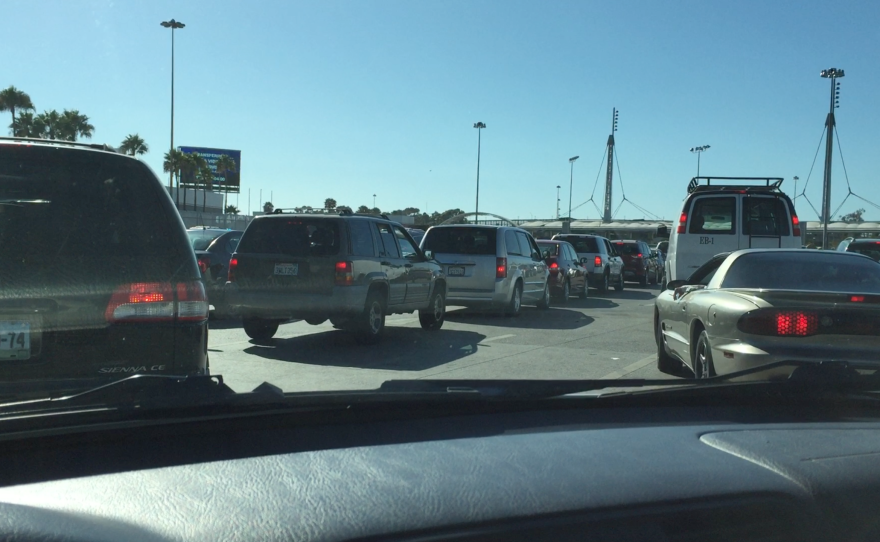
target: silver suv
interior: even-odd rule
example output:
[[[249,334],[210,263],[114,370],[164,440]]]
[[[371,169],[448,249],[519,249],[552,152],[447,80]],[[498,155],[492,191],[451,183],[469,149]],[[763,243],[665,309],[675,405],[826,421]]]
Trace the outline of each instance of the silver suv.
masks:
[[[624,287],[624,261],[612,243],[607,239],[601,236],[584,234],[556,234],[551,239],[566,241],[573,245],[583,265],[588,269],[588,284],[602,292],[606,292],[612,284],[617,291],[622,291]]]
[[[548,282],[549,270],[534,239],[527,231],[514,227],[474,225],[443,225],[430,228],[422,239],[421,247],[427,255],[440,262],[448,280],[447,303],[452,305],[498,309],[507,316],[518,316],[523,303],[534,304],[543,309],[549,308],[550,294]]]

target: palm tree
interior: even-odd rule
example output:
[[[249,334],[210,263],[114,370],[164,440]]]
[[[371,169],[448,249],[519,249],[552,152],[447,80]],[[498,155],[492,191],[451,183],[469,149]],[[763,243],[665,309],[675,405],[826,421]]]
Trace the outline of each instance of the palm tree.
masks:
[[[29,111],[22,111],[19,114],[13,124],[10,126],[13,134],[18,137],[29,137],[38,138],[42,136],[33,113]]]
[[[223,154],[217,159],[216,166],[217,173],[224,176],[224,190],[225,194],[224,199],[224,208],[227,203],[226,199],[228,196],[228,172],[236,172],[236,165],[234,160],[230,156]]]
[[[133,156],[146,154],[149,150],[148,146],[142,138],[136,133],[127,136],[119,146],[119,150],[126,154]]]
[[[163,169],[164,173],[172,173],[177,175],[178,181],[178,193],[179,191],[179,180],[181,169],[185,155],[180,150],[170,150],[164,154]],[[179,204],[179,193],[176,199]]]
[[[193,185],[197,184],[196,176],[204,164],[204,167],[208,167],[205,159],[197,153],[188,153],[183,155],[181,166],[181,176],[184,180],[184,182]],[[184,198],[183,205],[185,211],[186,209],[186,186],[183,193]],[[194,209],[197,202],[194,201]],[[180,187],[180,181],[178,181],[178,186]]]
[[[77,110],[64,110],[61,116],[59,128],[61,136],[59,139],[63,139],[69,141],[75,141],[80,137],[91,139],[94,126],[90,124],[88,116],[82,114]]]
[[[61,134],[62,130],[61,123],[61,115],[55,110],[49,110],[37,115],[34,119],[34,127],[40,138],[51,139],[62,139]]]
[[[19,135],[15,128],[16,122],[16,109],[25,111],[35,109],[29,95],[13,86],[0,91],[0,112],[10,111],[12,116],[12,122],[10,126],[13,136]]]
[[[227,205],[225,209],[225,213],[228,214],[238,215],[241,211],[234,205]]]
[[[198,155],[198,170],[196,175],[198,184],[202,186],[203,194],[203,201],[202,212],[206,212],[206,197],[207,191],[213,187],[214,179],[214,173],[210,167],[206,159]]]
[[[272,202],[268,201],[263,204],[263,209],[264,213],[268,214],[273,212],[274,208],[274,206]]]

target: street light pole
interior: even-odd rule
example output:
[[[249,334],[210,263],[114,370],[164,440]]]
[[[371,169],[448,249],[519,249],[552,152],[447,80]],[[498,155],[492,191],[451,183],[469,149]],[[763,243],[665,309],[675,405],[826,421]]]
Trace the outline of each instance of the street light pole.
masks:
[[[795,214],[797,214],[796,207],[796,198],[798,197],[797,190],[797,184],[799,179],[798,175],[793,177],[794,185],[794,192],[793,205],[795,212]]]
[[[476,197],[475,214],[474,223],[478,223],[479,209],[479,185],[480,163],[481,141],[481,130],[486,128],[486,124],[482,122],[478,122],[473,125],[474,128],[478,129],[478,158],[477,167],[476,190]]]
[[[709,149],[711,147],[707,145],[690,148],[690,152],[697,154],[698,159],[697,176],[698,178],[700,175],[700,159],[701,153]]]
[[[376,194],[373,194],[373,207],[375,210],[376,206]]]
[[[556,211],[556,219],[558,220],[560,217],[560,190],[561,186],[557,184],[556,189],[557,187],[557,197],[556,204],[557,202]]]
[[[568,230],[570,233],[571,223],[571,207],[572,203],[573,183],[573,167],[574,163],[580,156],[575,156],[569,159],[570,165],[570,194],[569,198],[568,219]]]
[[[172,19],[169,21],[164,21],[160,23],[163,27],[171,29],[171,40],[172,44],[171,53],[171,120],[170,137],[171,141],[170,148],[173,154],[174,148],[174,30],[184,28],[185,24]],[[173,179],[174,173],[172,170],[169,174],[169,188],[173,187]]]
[[[829,112],[826,118],[826,151],[824,177],[823,185],[822,216],[823,229],[822,240],[822,249],[827,249],[828,225],[830,218],[831,180],[831,173],[834,132],[835,123],[834,109],[838,107],[839,91],[840,83],[836,80],[845,76],[843,69],[832,68],[827,70],[822,70],[820,74],[824,78],[829,78],[831,81],[831,90]]]

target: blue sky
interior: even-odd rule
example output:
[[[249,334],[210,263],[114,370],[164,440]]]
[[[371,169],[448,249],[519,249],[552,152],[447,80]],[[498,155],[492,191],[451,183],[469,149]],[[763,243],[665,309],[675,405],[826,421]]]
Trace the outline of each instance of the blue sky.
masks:
[[[38,110],[71,108],[87,114],[96,128],[93,141],[117,145],[127,134],[138,132],[152,148],[143,159],[161,176],[162,156],[170,144],[170,32],[158,24],[173,17],[188,25],[176,33],[175,145],[242,149],[242,192],[237,203],[246,213],[249,188],[252,211],[272,196],[275,206],[321,205],[327,196],[350,206],[375,203],[385,211],[411,206],[432,212],[456,207],[474,211],[477,137],[473,122],[483,121],[479,209],[512,218],[555,217],[557,185],[562,185],[563,215],[568,207],[569,156],[580,155],[574,171],[574,207],[589,200],[599,173],[614,106],[620,110],[613,208],[621,203],[621,179],[627,199],[668,220],[677,216],[687,183],[697,170],[691,146],[710,145],[701,162],[701,174],[785,177],[787,192],[794,193],[791,177],[799,176],[799,193],[810,172],[828,108],[829,82],[819,77],[821,68],[845,68],[836,123],[852,191],[879,204],[880,138],[880,3],[867,1],[605,2],[441,1],[209,1],[6,0],[0,31],[8,47],[0,71],[0,87],[14,85],[30,94]],[[840,156],[835,153],[832,210],[848,194]],[[824,146],[815,163],[806,194],[819,207]],[[868,219],[880,221],[880,210],[850,198],[838,214],[866,206]],[[625,202],[615,217],[636,219],[645,215]],[[589,202],[572,213],[579,218],[595,218],[599,214]],[[801,198],[797,206],[802,219],[815,219],[815,214]],[[604,168],[594,199],[601,208]]]

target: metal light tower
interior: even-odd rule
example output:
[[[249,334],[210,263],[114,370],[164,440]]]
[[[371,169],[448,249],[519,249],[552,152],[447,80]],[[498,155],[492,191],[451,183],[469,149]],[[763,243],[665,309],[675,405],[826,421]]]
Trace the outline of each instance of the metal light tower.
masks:
[[[828,225],[830,218],[831,180],[832,153],[833,151],[833,136],[835,124],[834,108],[839,107],[839,82],[836,80],[845,76],[843,69],[830,68],[826,70],[822,70],[820,74],[822,78],[829,78],[831,81],[831,86],[829,112],[826,118],[826,150],[825,165],[823,187],[822,210],[822,215],[821,219],[823,224],[822,245],[823,250],[827,248],[827,243]]]
[[[798,197],[797,192],[797,185],[799,178],[798,176],[793,176],[794,186],[794,192],[793,205],[796,215],[796,198]]]
[[[700,159],[701,153],[709,149],[710,147],[709,145],[700,146],[691,148],[690,152],[697,154],[698,159],[697,176],[698,178],[700,175]]]
[[[479,184],[480,164],[481,130],[486,128],[486,124],[482,122],[478,122],[473,125],[474,128],[478,129],[478,153],[477,172],[476,195],[475,215],[474,222],[476,223],[478,222],[479,200]]]
[[[171,123],[170,150],[174,152],[174,29],[181,29],[185,27],[184,23],[172,19],[169,21],[164,21],[160,23],[163,27],[171,29],[171,41],[172,45],[171,52]],[[173,171],[169,173],[169,187],[173,187],[173,177],[174,173]]]
[[[619,111],[614,107],[613,114],[612,130],[607,142],[607,154],[608,158],[606,176],[605,198],[604,203],[603,222],[607,223],[612,221],[612,199],[613,177],[613,160],[615,140],[614,139],[614,134],[617,130]]]
[[[570,233],[571,217],[572,196],[573,180],[573,167],[574,163],[580,156],[575,156],[569,159],[570,165],[570,188],[569,205],[567,218],[568,226],[568,230]]]
[[[558,220],[560,217],[560,190],[561,186],[557,184],[556,189],[557,187],[556,212],[556,219]]]

